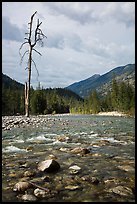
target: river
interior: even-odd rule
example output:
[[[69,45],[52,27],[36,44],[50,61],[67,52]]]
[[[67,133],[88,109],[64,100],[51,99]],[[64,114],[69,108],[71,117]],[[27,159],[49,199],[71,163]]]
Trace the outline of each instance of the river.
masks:
[[[14,192],[13,188],[16,183],[24,179],[31,181],[43,187],[50,189],[50,193],[47,193],[45,197],[36,199],[41,202],[135,202],[135,118],[129,117],[108,116],[98,115],[69,115],[55,115],[37,116],[41,122],[29,123],[11,128],[11,129],[2,131],[2,202],[18,202],[22,201],[22,196],[28,193],[33,195],[34,187],[33,189],[29,189],[25,192]],[[60,169],[54,173],[44,173],[44,175],[34,174],[32,172],[36,170],[39,162],[51,157],[55,159],[60,165]],[[79,171],[70,172],[70,167],[75,165],[79,167]],[[33,175],[24,176],[26,171]],[[83,153],[83,149],[89,150]]]

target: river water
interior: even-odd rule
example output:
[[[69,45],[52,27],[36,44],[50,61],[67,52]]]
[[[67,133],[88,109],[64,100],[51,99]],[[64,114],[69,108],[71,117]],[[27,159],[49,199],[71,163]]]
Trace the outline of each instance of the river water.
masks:
[[[32,176],[26,177],[26,180],[30,180],[43,187],[49,188],[51,193],[44,198],[37,198],[37,201],[44,202],[126,202],[134,202],[135,200],[135,149],[135,119],[131,117],[105,116],[92,115],[54,115],[50,116],[39,116],[42,122],[34,125],[25,124],[26,126],[15,127],[10,130],[2,130],[2,201],[18,202],[22,201],[22,196],[24,192],[19,193],[13,191],[14,185],[19,181],[25,179],[24,172],[28,171],[31,172],[36,170],[38,163],[54,155],[60,166],[59,172],[53,173],[44,173],[47,179],[43,180],[43,175]],[[85,148],[90,151],[86,154],[72,151],[77,148]],[[80,167],[80,171],[71,173],[69,167],[74,165]],[[33,194],[33,190],[29,189],[25,193]],[[98,182],[92,182],[93,178],[96,178]]]

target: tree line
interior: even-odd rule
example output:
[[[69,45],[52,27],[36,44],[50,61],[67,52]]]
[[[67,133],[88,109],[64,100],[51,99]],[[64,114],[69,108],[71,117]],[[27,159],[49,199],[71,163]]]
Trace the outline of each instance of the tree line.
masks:
[[[90,114],[96,114],[100,112],[117,111],[118,111],[131,115],[135,115],[135,88],[128,83],[123,82],[117,82],[116,79],[113,79],[111,83],[111,90],[108,91],[106,95],[102,97],[102,96],[98,94],[96,90],[93,90],[88,97],[84,99],[84,103],[80,106],[72,107],[74,108],[70,111],[73,113]]]
[[[124,82],[118,82],[114,78],[111,83],[111,88],[106,95],[102,97],[102,96],[98,94],[96,90],[92,91],[87,98],[83,99],[76,94],[71,91],[62,88],[46,89],[41,88],[40,86],[35,90],[31,86],[30,93],[30,114],[51,114],[64,113],[91,114],[95,114],[101,111],[121,111],[128,114],[133,115],[135,114],[135,91],[134,87],[129,84]],[[2,90],[2,115],[18,115],[16,114],[25,115],[24,98],[24,90],[17,89],[15,85],[14,89],[6,88],[3,85]]]

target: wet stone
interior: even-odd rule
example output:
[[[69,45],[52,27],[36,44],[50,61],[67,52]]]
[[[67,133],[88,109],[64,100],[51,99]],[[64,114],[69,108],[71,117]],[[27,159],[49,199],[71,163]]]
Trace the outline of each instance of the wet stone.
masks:
[[[64,189],[71,190],[75,190],[80,189],[80,186],[76,185],[69,185],[64,187],[66,188]]]
[[[37,173],[30,171],[25,171],[24,174],[25,177],[32,177]]]
[[[90,149],[79,147],[77,147],[71,150],[72,153],[81,154],[86,154],[90,153]]]
[[[118,166],[118,168],[122,170],[127,171],[135,172],[135,168],[131,166],[127,165],[122,165],[124,166]]]
[[[133,194],[133,193],[132,189],[128,188],[129,187],[120,186],[116,186],[116,187],[109,189],[108,192],[112,192],[119,195],[124,196],[132,196]]]
[[[16,177],[17,176],[16,173],[11,173],[10,172],[9,177]]]
[[[96,177],[92,177],[88,175],[86,175],[80,178],[84,181],[87,181],[92,184],[96,184],[95,185],[99,183],[100,182],[98,178]]]
[[[54,172],[59,170],[60,169],[60,165],[59,164],[56,160],[50,159],[48,160],[43,161],[38,164],[38,169],[39,171]]]
[[[21,181],[19,182],[14,185],[13,191],[25,191],[30,187],[32,186],[27,182],[23,181],[25,182]]]
[[[42,180],[46,182],[50,182],[50,180],[51,180],[49,176],[45,176],[41,177]]]
[[[37,188],[34,190],[34,195],[39,198],[43,198],[47,196],[48,193],[49,195],[50,190],[49,189],[45,190],[44,190]]]
[[[70,174],[78,174],[80,171],[81,169],[82,168],[76,165],[72,165],[74,166],[70,166],[69,169],[70,170]]]
[[[34,195],[28,194],[23,195],[21,198],[23,201],[36,201],[37,199]]]

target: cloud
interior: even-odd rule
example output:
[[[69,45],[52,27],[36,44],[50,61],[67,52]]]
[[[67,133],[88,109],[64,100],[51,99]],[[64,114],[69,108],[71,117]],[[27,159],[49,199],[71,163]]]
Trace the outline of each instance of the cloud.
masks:
[[[106,22],[110,19],[112,19],[125,24],[127,26],[133,26],[135,22],[135,3],[133,2],[102,2],[91,2],[93,3],[85,2],[50,2],[46,3],[42,3],[50,9],[50,13],[53,15],[63,15],[72,20],[78,22],[82,25],[84,25],[88,23],[101,23]]]
[[[32,68],[32,86],[36,88],[39,80],[44,88],[53,87],[64,87],[70,85],[70,84],[87,78],[96,73],[99,74],[103,74],[117,66],[132,63],[134,63],[135,57],[135,51],[134,46],[135,42],[134,23],[134,6],[133,2],[38,2],[16,3],[18,2],[11,3],[7,2],[3,8],[3,21],[2,34],[3,40],[2,51],[2,68],[4,73],[23,83],[27,80],[28,75],[27,70],[25,70],[27,58],[26,54],[21,67],[20,64],[19,48],[24,40],[24,34],[28,31],[27,27],[30,17],[35,10],[39,12],[35,20],[39,17],[42,22],[42,31],[48,37],[44,39],[44,47],[37,46],[36,49],[43,55],[41,56],[34,52],[33,57],[40,75],[37,81],[37,73],[34,66]],[[27,49],[26,44],[21,51],[23,53]]]
[[[67,17],[80,23],[81,24],[85,24],[90,22],[93,21],[95,22],[97,19],[95,15],[94,17],[94,12],[92,8],[92,7],[89,6],[89,3],[81,2],[49,2],[44,5],[48,6],[52,15],[63,15]]]
[[[127,27],[134,26],[135,22],[135,3],[133,2],[110,2],[106,7],[106,9],[100,14],[100,18],[104,18],[106,20],[107,18],[107,20],[111,18],[117,21],[118,22],[124,23]]]
[[[61,34],[57,34],[56,32],[56,35],[50,34],[47,39],[46,46],[51,48],[56,47],[54,48],[62,49],[63,47],[64,42],[63,35]]]
[[[23,33],[16,25],[11,23],[8,17],[3,16],[2,19],[2,38],[7,40],[18,41],[22,41],[23,38],[22,33]]]
[[[82,51],[82,48],[83,44],[82,40],[80,36],[74,33],[68,33],[64,32],[63,34],[57,33],[55,35],[53,34],[49,34],[47,39],[46,46],[50,48],[54,48],[61,49],[69,48],[73,49],[77,51]]]

